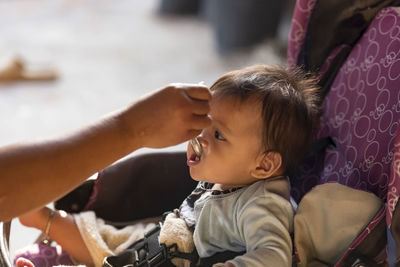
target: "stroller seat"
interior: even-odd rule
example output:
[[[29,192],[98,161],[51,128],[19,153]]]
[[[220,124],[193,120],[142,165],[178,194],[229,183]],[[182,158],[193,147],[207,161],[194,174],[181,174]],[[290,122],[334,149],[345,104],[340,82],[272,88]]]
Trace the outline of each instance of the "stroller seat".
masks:
[[[400,118],[400,92],[399,88],[400,74],[400,7],[387,7],[380,11],[354,46],[337,73],[324,100],[321,122],[315,138],[321,140],[328,137],[332,138],[334,144],[328,146],[321,151],[317,151],[314,155],[303,163],[291,180],[292,184],[292,195],[298,202],[310,190],[317,185],[332,182],[336,182],[353,188],[367,191],[373,193],[386,203],[371,222],[352,244],[335,266],[342,266],[345,258],[354,249],[386,218],[386,227],[391,228],[393,214],[396,208],[400,189],[400,171],[399,167],[400,151],[400,130],[399,126]],[[342,51],[346,50],[348,44],[339,44],[332,51],[322,67],[320,73],[321,77],[329,69],[333,59]],[[295,41],[292,45],[294,53],[289,54],[288,61],[293,63],[293,57],[300,48]],[[376,261],[383,261],[386,256],[384,247],[382,252],[376,254]],[[295,28],[301,37],[302,28],[295,24]],[[306,18],[310,16],[309,9],[303,9]]]

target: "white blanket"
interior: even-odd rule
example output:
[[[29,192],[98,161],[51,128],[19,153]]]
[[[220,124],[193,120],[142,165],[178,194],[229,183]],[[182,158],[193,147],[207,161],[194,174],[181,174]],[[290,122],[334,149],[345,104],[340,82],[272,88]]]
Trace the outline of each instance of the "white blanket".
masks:
[[[104,258],[113,255],[118,255],[126,249],[133,243],[143,237],[145,233],[155,226],[156,219],[149,220],[138,222],[133,225],[128,226],[121,229],[118,229],[111,225],[105,224],[104,220],[97,218],[94,212],[88,211],[73,215],[83,239],[84,240],[94,262],[94,267],[101,267]]]

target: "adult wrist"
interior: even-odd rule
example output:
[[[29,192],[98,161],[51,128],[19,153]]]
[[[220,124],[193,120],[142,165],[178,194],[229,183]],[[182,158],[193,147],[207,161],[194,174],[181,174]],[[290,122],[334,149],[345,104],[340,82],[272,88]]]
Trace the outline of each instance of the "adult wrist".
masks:
[[[145,133],[146,123],[143,123],[143,119],[146,117],[145,114],[139,114],[138,104],[139,106],[141,102],[136,102],[131,105],[118,114],[117,114],[115,119],[117,124],[117,127],[121,137],[125,144],[129,144],[130,152],[138,149],[144,147],[147,141],[146,139],[147,137]]]
[[[51,240],[49,234],[51,227],[53,219],[54,216],[56,212],[54,210],[50,210],[49,214],[48,215],[47,222],[43,231],[44,237],[44,239],[42,241],[43,244],[49,245],[51,242]]]
[[[52,211],[50,208],[46,207],[42,209],[34,221],[32,221],[32,225],[30,226],[41,230],[44,234],[49,217]]]

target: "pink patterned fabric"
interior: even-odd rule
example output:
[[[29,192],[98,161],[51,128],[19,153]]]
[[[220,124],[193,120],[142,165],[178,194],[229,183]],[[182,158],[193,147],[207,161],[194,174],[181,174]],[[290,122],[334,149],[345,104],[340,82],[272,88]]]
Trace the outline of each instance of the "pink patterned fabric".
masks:
[[[332,136],[338,148],[329,147],[324,154],[302,166],[300,176],[293,181],[293,195],[298,200],[315,185],[333,181],[355,188],[372,192],[388,203],[386,216],[387,224],[390,225],[391,217],[399,196],[400,184],[400,146],[398,138],[400,112],[400,7],[390,7],[380,11],[362,37],[354,47],[336,77],[324,103],[324,112],[317,138]]]
[[[287,65],[290,69],[296,66],[298,56],[304,41],[305,35],[307,28],[309,19],[315,4],[317,0],[297,0],[294,10],[289,37],[288,47],[287,54]]]
[[[55,246],[50,246],[39,243],[35,243],[23,248],[16,251],[14,261],[14,267],[17,259],[21,257],[28,259],[33,263],[35,267],[51,267],[59,265],[75,265],[66,252],[62,250],[62,249],[59,245]]]
[[[388,195],[387,202],[388,210],[386,218],[387,225],[390,227],[394,211],[398,202],[399,197],[400,179],[400,126],[397,131],[397,136],[395,141],[395,145],[393,157],[391,173],[389,182],[388,191]]]

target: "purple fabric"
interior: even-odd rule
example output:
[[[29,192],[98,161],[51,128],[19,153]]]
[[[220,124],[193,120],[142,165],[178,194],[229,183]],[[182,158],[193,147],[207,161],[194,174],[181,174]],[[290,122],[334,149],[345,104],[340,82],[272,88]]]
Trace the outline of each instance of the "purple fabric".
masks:
[[[297,0],[296,3],[293,14],[289,36],[288,48],[287,53],[287,65],[290,69],[296,66],[298,56],[304,41],[305,35],[307,28],[308,23],[311,13],[316,2],[316,0]]]
[[[16,251],[14,261],[14,267],[17,259],[21,257],[28,259],[33,263],[35,267],[51,267],[59,265],[75,265],[66,252],[62,250],[62,249],[59,245],[55,246],[49,246],[39,243],[35,243],[23,248]]]
[[[324,103],[324,112],[317,138],[332,136],[338,148],[329,147],[326,152],[301,167],[299,176],[293,181],[293,196],[298,200],[315,185],[334,181],[355,188],[372,192],[389,204],[386,216],[388,226],[398,198],[400,187],[399,171],[400,153],[400,143],[397,139],[400,114],[400,7],[390,7],[380,11],[367,30],[355,46],[346,60],[335,79]]]
[[[392,164],[392,168],[390,176],[387,199],[387,204],[388,210],[386,214],[386,221],[388,226],[390,227],[394,211],[398,202],[400,187],[400,127],[399,127],[397,132],[397,136],[395,142],[395,146]]]

